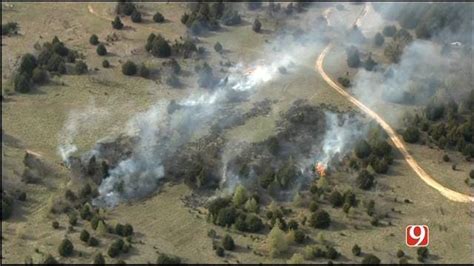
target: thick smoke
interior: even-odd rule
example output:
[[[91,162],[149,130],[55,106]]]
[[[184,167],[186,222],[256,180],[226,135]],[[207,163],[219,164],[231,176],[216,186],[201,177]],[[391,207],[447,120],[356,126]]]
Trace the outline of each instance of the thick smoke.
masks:
[[[403,108],[398,108],[399,105],[416,107],[426,105],[431,99],[446,100],[450,98],[459,100],[464,95],[463,91],[472,85],[472,52],[466,57],[464,53],[468,46],[472,47],[472,43],[456,43],[466,38],[460,35],[472,34],[472,26],[469,32],[453,32],[449,29],[440,30],[431,40],[415,39],[404,48],[399,63],[387,64],[379,64],[373,72],[360,68],[351,82],[353,85],[351,89],[352,93],[366,105],[389,120],[393,124],[398,126],[405,112]],[[382,32],[384,26],[393,24],[387,21],[381,20],[379,25],[374,24],[372,20],[361,19],[359,27],[365,35],[372,37],[378,32]],[[380,13],[398,12],[397,5],[381,5],[380,11],[376,12],[370,7],[366,18],[371,18]],[[385,42],[390,42],[392,38],[386,38]],[[388,113],[387,104],[392,107]],[[375,56],[377,62],[382,58]],[[370,52],[370,48],[361,48]]]

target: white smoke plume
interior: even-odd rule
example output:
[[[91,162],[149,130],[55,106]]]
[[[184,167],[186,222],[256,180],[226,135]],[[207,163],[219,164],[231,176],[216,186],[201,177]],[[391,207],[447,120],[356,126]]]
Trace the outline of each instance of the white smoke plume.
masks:
[[[89,132],[99,125],[101,121],[107,118],[109,114],[108,110],[104,108],[97,107],[94,100],[92,100],[86,107],[71,110],[67,116],[65,124],[58,137],[59,140],[58,153],[61,157],[63,162],[67,165],[69,165],[68,159],[72,154],[78,150],[78,149],[75,143],[75,140],[77,136],[84,133]]]

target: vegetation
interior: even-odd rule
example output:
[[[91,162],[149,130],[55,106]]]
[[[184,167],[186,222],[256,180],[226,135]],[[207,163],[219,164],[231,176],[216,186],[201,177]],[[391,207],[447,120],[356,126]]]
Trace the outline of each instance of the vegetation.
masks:
[[[312,214],[310,219],[309,222],[312,227],[320,229],[325,229],[329,227],[331,222],[330,215],[326,211],[322,210],[318,210]]]
[[[395,25],[388,25],[390,26],[385,26],[383,30],[383,35],[387,37],[393,37],[397,31],[397,29]]]
[[[223,238],[222,241],[222,245],[225,250],[234,250],[235,246],[234,240],[233,239],[230,235],[226,234]]]
[[[18,23],[14,22],[9,22],[5,24],[2,24],[2,36],[9,35],[14,35],[18,34]]]
[[[379,258],[372,254],[368,254],[365,256],[364,257],[362,261],[362,264],[380,264],[380,262],[381,262]]]
[[[153,21],[157,23],[161,23],[165,22],[165,18],[164,17],[160,12],[156,12],[153,17]]]
[[[46,265],[50,265],[59,264],[59,262],[50,254],[48,254],[45,259],[44,259],[42,263]]]
[[[347,63],[349,67],[354,68],[358,68],[360,65],[360,60],[359,51],[355,46],[351,46],[346,50],[347,58]]]
[[[59,254],[64,257],[67,257],[72,255],[74,251],[74,247],[72,243],[69,239],[64,239],[59,246],[58,249]]]
[[[356,180],[358,187],[364,190],[369,190],[374,184],[374,176],[371,174],[366,170],[362,170],[359,174]]]
[[[382,46],[384,42],[384,38],[382,34],[379,32],[377,33],[376,34],[374,38],[374,42],[375,46]]]
[[[255,19],[252,25],[252,27],[253,31],[258,33],[261,32],[261,28],[262,26],[261,22],[257,19]]]
[[[132,76],[136,74],[137,72],[137,67],[135,63],[131,61],[128,61],[122,65],[122,73],[125,75]]]
[[[121,252],[124,246],[124,241],[121,239],[117,239],[110,245],[108,250],[107,253],[111,258],[113,258],[119,255]]]
[[[58,229],[59,227],[59,222],[58,221],[54,221],[52,222],[52,226],[54,229]]]
[[[100,43],[97,47],[96,51],[99,56],[103,56],[107,54],[107,50],[105,46],[106,45],[101,44]]]
[[[116,13],[119,15],[124,15],[128,16],[132,15],[133,12],[136,11],[136,7],[134,3],[126,1],[119,1],[117,4],[116,9]]]
[[[97,35],[96,34],[92,34],[89,39],[89,43],[93,45],[98,45],[99,43],[99,39]]]
[[[409,127],[404,131],[403,136],[402,134],[404,140],[409,143],[415,143],[419,141],[420,135],[419,130],[415,127]]]
[[[148,38],[147,41],[147,45],[146,43],[145,49],[155,57],[164,58],[171,56],[172,49],[167,40],[164,39],[160,34],[157,36],[152,33]]]
[[[88,67],[86,63],[82,61],[77,61],[74,67],[75,71],[75,73],[79,75],[87,73],[88,69]]]
[[[349,78],[343,77],[338,77],[337,81],[344,87],[346,88],[351,86],[351,84]]]
[[[181,264],[181,260],[179,257],[162,253],[162,254],[159,255],[157,259],[157,264]]]
[[[142,21],[141,13],[137,10],[134,10],[131,15],[131,18],[132,22],[137,23],[143,22]]]
[[[216,42],[216,44],[214,46],[215,51],[219,53],[221,53],[223,49],[223,48],[220,42]]]
[[[288,247],[288,244],[286,239],[285,234],[280,228],[278,225],[274,226],[268,235],[268,242],[270,254],[272,257],[276,257],[283,253],[287,251]]]
[[[119,17],[117,15],[114,20],[112,22],[112,27],[115,29],[119,30],[123,28],[124,26]]]
[[[352,247],[352,254],[355,256],[360,256],[361,252],[361,248],[356,244]]]
[[[83,229],[80,234],[80,240],[87,243],[89,241],[90,235],[88,231],[84,229]]]
[[[98,265],[105,265],[105,259],[102,254],[103,253],[98,253],[94,256],[93,263],[93,264]]]

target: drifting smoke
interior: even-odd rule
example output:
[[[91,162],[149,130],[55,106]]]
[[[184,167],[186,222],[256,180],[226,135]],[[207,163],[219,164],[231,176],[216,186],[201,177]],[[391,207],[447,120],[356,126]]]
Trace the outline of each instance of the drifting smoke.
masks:
[[[361,68],[350,83],[354,84],[351,89],[352,93],[365,104],[395,125],[399,125],[405,111],[397,105],[411,106],[424,105],[434,98],[442,98],[438,100],[446,100],[445,98],[455,98],[459,99],[464,95],[463,90],[472,86],[472,51],[469,56],[463,55],[467,46],[472,46],[472,43],[461,43],[460,47],[452,46],[459,40],[465,40],[467,35],[472,34],[472,24],[469,33],[459,31],[455,33],[447,29],[440,31],[430,40],[415,39],[404,48],[398,64],[382,65],[376,67],[374,71],[367,71]],[[367,36],[374,36],[376,32],[381,32],[387,22],[377,25],[362,18],[360,28]],[[397,12],[396,5],[382,7],[381,13]],[[438,43],[441,37],[449,52],[443,53],[443,45]],[[376,12],[370,9],[368,17],[373,17]],[[389,105],[391,112],[386,112]],[[387,42],[391,40],[386,37]]]
[[[67,117],[66,122],[58,137],[59,141],[58,153],[61,157],[63,161],[66,165],[69,165],[69,158],[72,154],[78,150],[77,146],[74,144],[75,138],[79,135],[90,131],[100,124],[109,114],[107,110],[100,108],[96,107],[93,100],[89,105],[83,108],[70,111]]]
[[[345,155],[348,151],[352,150],[354,142],[360,139],[366,135],[368,130],[368,126],[362,126],[360,120],[354,117],[350,117],[347,115],[340,116],[334,113],[325,112],[325,116],[327,128],[322,144],[322,149],[316,156],[316,161],[320,162],[323,166],[327,167],[333,159],[340,159],[339,156]]]
[[[301,41],[285,34],[278,37],[263,48],[263,57],[250,64],[238,63],[228,70],[230,74],[219,82],[216,88],[210,92],[198,94],[193,94],[177,103],[180,108],[173,112],[165,112],[166,107],[170,104],[166,101],[162,101],[143,114],[139,114],[133,119],[134,129],[140,141],[131,158],[121,162],[114,169],[110,170],[110,176],[103,180],[99,188],[100,195],[93,203],[97,205],[114,206],[123,200],[128,200],[142,197],[152,192],[157,188],[158,182],[164,175],[164,171],[161,161],[168,155],[175,151],[179,146],[207,133],[210,125],[224,105],[231,92],[244,92],[253,93],[266,83],[281,77],[283,71],[294,69],[294,63],[307,58],[310,53],[314,53],[315,45],[320,43],[320,35],[313,32],[304,38],[306,45]],[[223,184],[232,190],[237,184],[232,180],[238,180],[238,176],[234,176],[223,169]]]
[[[132,198],[146,195],[152,192],[156,189],[159,180],[164,176],[164,172],[158,148],[159,148],[160,125],[165,123],[163,114],[167,111],[165,104],[157,104],[144,113],[139,114],[130,121],[128,127],[129,131],[134,132],[141,137],[135,147],[131,157],[119,163],[117,167],[109,171],[109,177],[103,180],[99,188],[99,197],[94,200],[92,204],[106,206],[115,206],[119,201],[123,199],[127,200]]]

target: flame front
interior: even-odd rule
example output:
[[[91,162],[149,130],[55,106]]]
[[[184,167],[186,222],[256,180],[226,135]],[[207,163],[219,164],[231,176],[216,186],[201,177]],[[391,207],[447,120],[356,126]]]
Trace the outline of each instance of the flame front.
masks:
[[[318,162],[315,166],[315,172],[318,173],[319,176],[322,177],[326,176],[326,169],[324,165],[322,163]]]

